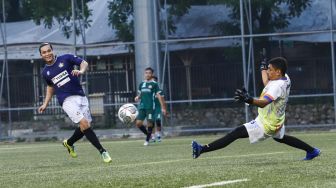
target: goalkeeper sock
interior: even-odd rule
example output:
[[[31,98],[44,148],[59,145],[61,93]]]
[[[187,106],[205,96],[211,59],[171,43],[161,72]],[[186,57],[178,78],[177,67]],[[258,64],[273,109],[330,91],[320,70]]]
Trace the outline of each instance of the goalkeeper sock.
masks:
[[[76,142],[81,139],[84,135],[82,131],[81,133],[80,127],[77,127],[74,132],[72,136],[67,140],[67,144],[71,146]]]
[[[247,138],[248,136],[247,130],[246,130],[245,126],[239,126],[225,136],[209,144],[202,146],[201,154],[202,153],[208,152],[220,149],[225,147],[234,141],[240,138]]]
[[[284,135],[284,137],[282,139],[274,138],[274,140],[280,143],[283,143],[298,149],[300,149],[310,153],[314,151],[314,148],[308,144],[299,139],[292,136],[286,135]]]

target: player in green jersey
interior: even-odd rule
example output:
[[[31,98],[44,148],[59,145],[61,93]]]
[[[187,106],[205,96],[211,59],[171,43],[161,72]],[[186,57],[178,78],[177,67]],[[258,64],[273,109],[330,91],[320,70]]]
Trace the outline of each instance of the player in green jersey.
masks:
[[[287,59],[280,57],[271,59],[268,63],[264,60],[261,64],[261,69],[262,79],[265,86],[259,99],[251,98],[244,88],[236,90],[235,97],[236,101],[244,102],[258,107],[258,115],[256,119],[250,122],[236,128],[225,136],[207,145],[201,145],[194,141],[192,143],[192,150],[193,158],[198,158],[203,153],[220,149],[225,147],[234,141],[241,138],[249,138],[251,144],[271,137],[276,141],[305,151],[306,153],[304,160],[310,160],[320,155],[321,151],[317,148],[311,146],[295,137],[285,134],[285,111],[291,85],[291,81],[286,73],[287,67]]]
[[[156,141],[161,142],[161,128],[162,114],[161,105],[158,98],[156,97],[155,96],[154,103],[154,127],[156,127],[156,132],[155,130],[156,138],[155,137],[154,133],[152,136],[153,143],[154,142]],[[153,80],[156,82],[158,82],[158,78],[155,76],[153,76]],[[164,95],[162,91],[160,94],[160,95],[164,98]],[[165,104],[165,101],[163,98],[163,100]]]
[[[163,114],[165,115],[166,113],[166,108],[163,97],[159,94],[162,92],[157,82],[153,81],[152,78],[154,71],[151,67],[145,69],[145,71],[144,75],[145,79],[144,81],[140,83],[138,90],[138,94],[135,98],[135,102],[139,102],[138,111],[139,109],[139,115],[137,116],[136,125],[146,136],[146,140],[144,144],[146,147],[149,143],[149,140],[151,136],[153,128],[154,116],[154,98],[157,97],[160,103],[162,108],[161,109]],[[148,132],[147,130],[143,124],[143,123],[146,118],[147,122]]]

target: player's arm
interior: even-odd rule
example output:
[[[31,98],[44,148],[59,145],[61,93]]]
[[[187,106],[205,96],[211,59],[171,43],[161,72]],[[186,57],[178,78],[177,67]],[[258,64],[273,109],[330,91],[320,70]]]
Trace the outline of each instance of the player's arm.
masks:
[[[262,80],[265,87],[268,83],[269,81],[269,79],[267,73],[267,69],[263,69],[261,70]]]
[[[253,100],[251,104],[258,107],[263,108],[272,102],[273,101],[270,101],[265,98],[259,99],[253,98]]]
[[[161,93],[157,93],[156,96],[158,98],[161,108],[161,110],[164,116],[168,115],[167,114],[167,110],[165,109],[167,109],[165,100],[163,96],[161,95],[159,94]]]
[[[139,102],[141,98],[141,85],[140,83],[137,94],[134,100],[136,101],[134,102]]]
[[[80,64],[80,69],[78,70],[74,70],[72,71],[72,75],[77,76],[82,75],[86,72],[88,65],[88,64],[84,59]]]
[[[234,99],[237,101],[245,102],[245,103],[253,105],[258,107],[263,108],[269,104],[273,101],[270,97],[266,96],[264,98],[260,99],[255,99],[250,96],[249,95],[246,90],[245,88],[241,89],[237,89],[235,93]]]
[[[40,114],[41,113],[44,112],[48,105],[54,93],[54,89],[53,87],[48,85],[46,91],[46,95],[45,99],[43,103],[39,108],[38,110]]]

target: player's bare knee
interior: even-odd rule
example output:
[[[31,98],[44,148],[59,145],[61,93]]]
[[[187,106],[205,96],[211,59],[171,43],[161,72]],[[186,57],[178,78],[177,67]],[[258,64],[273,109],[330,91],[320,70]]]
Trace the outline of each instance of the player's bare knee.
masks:
[[[153,122],[148,121],[148,123],[147,127],[153,127]]]
[[[79,124],[81,131],[83,131],[89,128],[90,128],[90,123],[88,121],[88,119],[87,121],[84,117],[79,123]]]
[[[138,127],[138,128],[142,126],[143,124],[143,122],[138,120],[136,122],[136,127]]]

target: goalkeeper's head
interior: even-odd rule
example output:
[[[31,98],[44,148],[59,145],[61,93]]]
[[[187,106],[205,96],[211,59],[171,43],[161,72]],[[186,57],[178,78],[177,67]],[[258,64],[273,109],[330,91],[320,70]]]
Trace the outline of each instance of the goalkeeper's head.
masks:
[[[277,57],[270,60],[269,60],[268,64],[269,64],[267,72],[269,80],[276,80],[281,78],[284,77],[287,71],[287,60],[285,58],[281,57]]]

